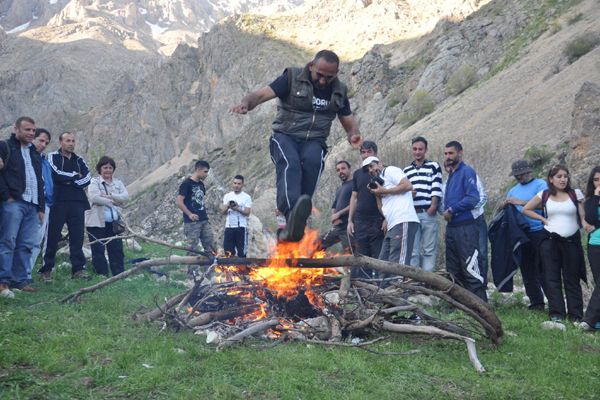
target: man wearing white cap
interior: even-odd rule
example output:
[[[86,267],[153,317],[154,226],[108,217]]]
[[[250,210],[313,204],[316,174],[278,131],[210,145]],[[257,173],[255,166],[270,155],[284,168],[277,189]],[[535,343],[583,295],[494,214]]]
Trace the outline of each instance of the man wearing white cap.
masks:
[[[415,237],[419,224],[419,219],[415,210],[412,195],[412,185],[400,168],[393,166],[385,167],[378,158],[373,156],[365,159],[362,166],[367,167],[372,179],[369,185],[370,191],[377,196],[378,203],[387,225],[387,230],[380,253],[379,259],[409,265]]]

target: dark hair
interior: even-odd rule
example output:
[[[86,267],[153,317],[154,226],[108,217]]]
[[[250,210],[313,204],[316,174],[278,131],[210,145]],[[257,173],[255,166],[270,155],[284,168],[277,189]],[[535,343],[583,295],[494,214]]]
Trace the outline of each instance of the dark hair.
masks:
[[[16,120],[15,125],[16,128],[20,128],[21,124],[24,122],[28,122],[35,125],[35,121],[30,117],[26,116],[21,116]]]
[[[457,151],[462,151],[463,149],[463,148],[460,142],[456,141],[449,141],[445,146],[446,148],[450,147],[454,147]]]
[[[565,165],[559,164],[555,164],[557,165],[552,166],[548,173],[547,180],[548,190],[551,195],[556,195],[557,191],[556,187],[549,180],[554,177],[561,170],[566,172],[568,176],[567,184],[564,190],[566,192],[572,191],[570,184],[571,183],[570,178],[570,174],[568,169]]]
[[[39,137],[41,134],[45,134],[48,136],[48,140],[51,141],[51,135],[49,131],[43,128],[36,128],[35,133],[35,138]]]
[[[319,50],[314,57],[313,62],[315,62],[319,59],[323,58],[326,62],[331,63],[335,63],[338,67],[340,63],[340,62],[339,58],[335,52],[328,50]]]
[[[108,164],[112,166],[114,171],[116,168],[116,164],[114,160],[110,157],[106,156],[102,156],[99,160],[96,165],[96,170],[100,175],[101,169],[101,167]]]
[[[63,137],[65,134],[69,134],[74,135],[72,132],[66,131],[62,133],[59,136],[59,141],[62,141]]]
[[[194,170],[202,169],[203,168],[210,169],[209,163],[207,161],[201,160],[199,160],[195,162],[194,166]]]
[[[378,149],[376,143],[372,141],[365,140],[360,147],[360,149],[371,149],[375,152],[373,153],[377,153]]]
[[[234,180],[237,179],[237,180],[241,180],[243,184],[244,180],[244,176],[243,176],[239,174],[234,176]]]
[[[594,181],[593,181],[595,173],[600,173],[600,166],[595,166],[591,171],[587,182],[586,189],[586,198],[591,198],[594,194],[595,190]]]
[[[349,168],[347,169],[351,169],[351,166],[349,162],[345,160],[341,160],[335,163],[336,166],[340,164],[347,164],[345,165]]]
[[[426,139],[422,136],[417,136],[412,139],[411,144],[418,143],[416,142],[421,142],[425,145],[426,149],[428,147],[428,143]]]

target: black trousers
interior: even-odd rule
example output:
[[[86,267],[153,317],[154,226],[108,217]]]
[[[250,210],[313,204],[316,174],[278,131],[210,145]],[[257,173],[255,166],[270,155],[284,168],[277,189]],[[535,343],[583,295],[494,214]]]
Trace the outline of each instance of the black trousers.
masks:
[[[320,242],[320,248],[325,250],[337,244],[337,243],[341,243],[345,253],[351,253],[351,244],[348,238],[347,229],[347,224],[341,224],[339,225],[335,225],[327,232],[319,238]]]
[[[600,245],[588,245],[588,259],[592,273],[595,285],[600,286]]]
[[[582,267],[584,260],[579,231],[568,239],[557,237],[544,230],[547,236],[542,241],[540,247],[545,292],[548,299],[549,315],[553,317],[563,318],[567,316],[571,319],[578,320],[583,317],[583,306],[582,291],[580,282]],[[565,297],[567,305],[565,309]],[[563,285],[564,287],[564,298],[563,295]]]
[[[81,202],[57,202],[51,207],[48,228],[48,233],[47,244],[42,267],[39,271],[40,273],[52,271],[55,265],[55,258],[61,236],[61,231],[65,223],[67,224],[69,237],[69,244],[70,260],[72,268],[72,274],[84,269],[86,261],[82,248],[84,239],[84,218],[85,204]]]
[[[585,315],[583,320],[589,324],[593,328],[600,320],[600,286],[597,282],[589,302],[586,310]]]
[[[445,237],[446,255],[446,268],[448,273],[461,285],[479,297],[484,301],[487,301],[487,295],[484,286],[484,279],[480,272],[479,265],[480,258],[479,251],[479,225],[475,221],[466,225],[452,226],[447,226]]]
[[[289,213],[301,195],[306,194],[312,197],[324,166],[324,162],[327,151],[325,139],[312,139],[306,140],[275,132],[270,139],[270,149],[271,157],[276,169],[276,184],[277,192],[276,196],[277,208],[287,217]]]
[[[530,300],[530,307],[544,306],[544,298],[541,262],[540,257],[540,246],[541,242],[546,236],[543,230],[532,232],[528,232],[527,235],[531,242],[524,244],[521,248],[522,260],[520,268],[525,291]]]
[[[384,238],[384,234],[381,228],[383,221],[383,216],[380,215],[370,216],[355,215],[354,221],[354,240],[357,253],[363,255],[374,258],[378,258],[381,251]],[[377,272],[369,268],[353,268],[351,271],[351,277],[369,279],[377,277]]]
[[[247,231],[245,227],[226,227],[224,233],[224,238],[223,245],[225,253],[231,256],[246,257],[247,247]]]
[[[111,272],[113,276],[120,274],[124,271],[124,256],[122,239],[114,239],[107,242],[94,242],[99,239],[103,239],[114,236],[111,223],[107,223],[104,227],[87,227],[89,241],[91,243],[92,261],[95,273],[108,276],[108,265],[109,263]],[[105,251],[108,256],[108,263],[105,256]]]

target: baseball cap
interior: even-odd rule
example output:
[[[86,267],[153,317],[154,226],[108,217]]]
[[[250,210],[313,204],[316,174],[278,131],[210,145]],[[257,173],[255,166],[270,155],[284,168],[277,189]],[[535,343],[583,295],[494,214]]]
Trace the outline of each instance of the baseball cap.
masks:
[[[373,162],[378,162],[380,161],[377,157],[371,156],[365,159],[362,164],[362,167],[365,167],[369,165]]]

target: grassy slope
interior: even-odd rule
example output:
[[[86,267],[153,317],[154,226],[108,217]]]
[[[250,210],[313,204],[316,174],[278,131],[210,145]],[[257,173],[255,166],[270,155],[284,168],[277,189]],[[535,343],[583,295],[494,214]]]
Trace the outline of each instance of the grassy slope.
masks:
[[[382,356],[355,349],[331,348],[298,344],[285,344],[272,348],[244,346],[218,353],[200,337],[187,332],[161,331],[159,326],[132,321],[130,317],[141,305],[148,305],[182,290],[176,284],[158,281],[147,275],[137,276],[83,297],[82,302],[60,306],[55,300],[83,285],[68,278],[68,268],[58,270],[56,281],[49,285],[37,285],[41,290],[34,294],[18,293],[15,300],[0,299],[0,398],[68,399],[75,398],[195,398],[307,399],[320,398],[412,398],[423,399],[438,398],[593,399],[600,393],[600,335],[579,332],[570,325],[566,333],[540,330],[539,325],[546,316],[529,312],[522,306],[505,306],[497,310],[509,334],[498,350],[479,343],[480,359],[489,372],[478,375],[469,363],[463,343],[402,336],[395,336],[375,347],[380,351],[403,351],[420,348],[420,354],[405,356]]]

